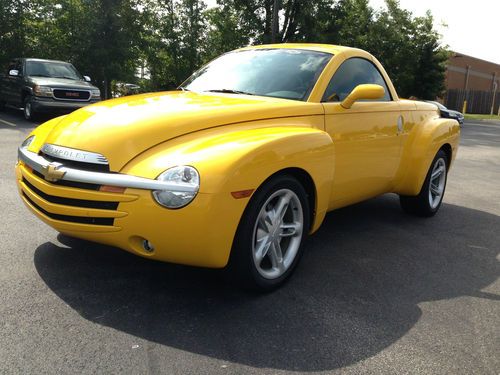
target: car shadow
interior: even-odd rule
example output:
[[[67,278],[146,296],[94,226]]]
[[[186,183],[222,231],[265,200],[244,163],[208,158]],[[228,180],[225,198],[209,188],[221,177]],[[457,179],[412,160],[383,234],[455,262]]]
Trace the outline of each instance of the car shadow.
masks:
[[[269,294],[259,295],[243,292],[221,281],[219,272],[161,263],[143,259],[113,248],[60,236],[60,244],[46,243],[35,249],[34,262],[38,273],[51,290],[85,319],[160,344],[214,358],[259,368],[302,371],[330,370],[355,363],[378,353],[405,335],[419,319],[422,313],[418,306],[420,302],[469,296],[500,300],[499,296],[480,291],[499,277],[500,268],[496,258],[499,248],[492,233],[493,228],[500,228],[500,216],[453,205],[443,205],[441,213],[431,219],[416,218],[402,214],[396,197],[388,195],[330,213],[319,231],[307,241],[307,252],[292,279],[281,289]]]

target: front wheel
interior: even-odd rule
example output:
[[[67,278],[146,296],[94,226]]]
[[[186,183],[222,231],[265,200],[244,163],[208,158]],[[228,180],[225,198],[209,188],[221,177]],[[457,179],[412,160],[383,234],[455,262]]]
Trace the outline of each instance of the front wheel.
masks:
[[[419,216],[428,217],[434,216],[440,208],[444,196],[447,179],[448,155],[442,150],[440,150],[435,157],[428,172],[425,181],[418,196],[400,196],[400,202],[401,206],[405,212]]]
[[[306,192],[301,184],[293,176],[275,176],[256,191],[245,211],[239,225],[234,241],[228,268],[231,279],[235,279],[246,288],[263,291],[269,291],[281,286],[293,272],[302,254],[302,243],[308,232],[310,220],[310,210]]]
[[[31,121],[35,121],[37,118],[37,114],[35,110],[33,109],[32,100],[32,96],[29,95],[25,97],[24,103],[24,107],[23,112],[25,119]]]

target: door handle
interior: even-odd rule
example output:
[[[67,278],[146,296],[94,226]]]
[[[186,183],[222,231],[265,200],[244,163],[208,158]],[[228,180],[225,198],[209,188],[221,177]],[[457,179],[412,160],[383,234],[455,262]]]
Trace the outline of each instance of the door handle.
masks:
[[[401,133],[403,131],[403,127],[404,121],[402,116],[401,114],[398,118],[397,123],[398,133]]]

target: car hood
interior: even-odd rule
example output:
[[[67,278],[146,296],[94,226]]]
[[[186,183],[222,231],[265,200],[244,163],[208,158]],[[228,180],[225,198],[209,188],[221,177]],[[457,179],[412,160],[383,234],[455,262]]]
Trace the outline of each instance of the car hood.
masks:
[[[82,80],[62,79],[58,78],[46,77],[30,77],[30,81],[34,84],[42,86],[46,86],[58,88],[85,89],[95,89],[96,87],[90,83]]]
[[[242,122],[283,117],[316,115],[324,113],[321,104],[257,96],[208,93],[182,92],[181,91],[145,94],[114,99],[87,106],[63,118],[49,133],[44,142],[76,149],[100,153],[108,159],[111,171],[119,171],[129,161],[144,151],[158,144],[181,135],[218,126]]]
[[[451,114],[459,118],[464,117],[462,113],[454,110],[448,110],[450,114]]]

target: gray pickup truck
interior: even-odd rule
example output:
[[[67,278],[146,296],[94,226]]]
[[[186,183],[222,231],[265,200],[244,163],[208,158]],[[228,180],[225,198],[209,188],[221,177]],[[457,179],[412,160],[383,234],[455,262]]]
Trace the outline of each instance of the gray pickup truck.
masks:
[[[92,103],[100,101],[101,97],[99,89],[91,84],[89,77],[81,75],[72,64],[62,61],[46,60],[30,58],[18,58],[10,61],[5,72],[0,75],[0,109],[7,105],[23,110],[26,119],[33,120],[41,113],[67,113]]]

